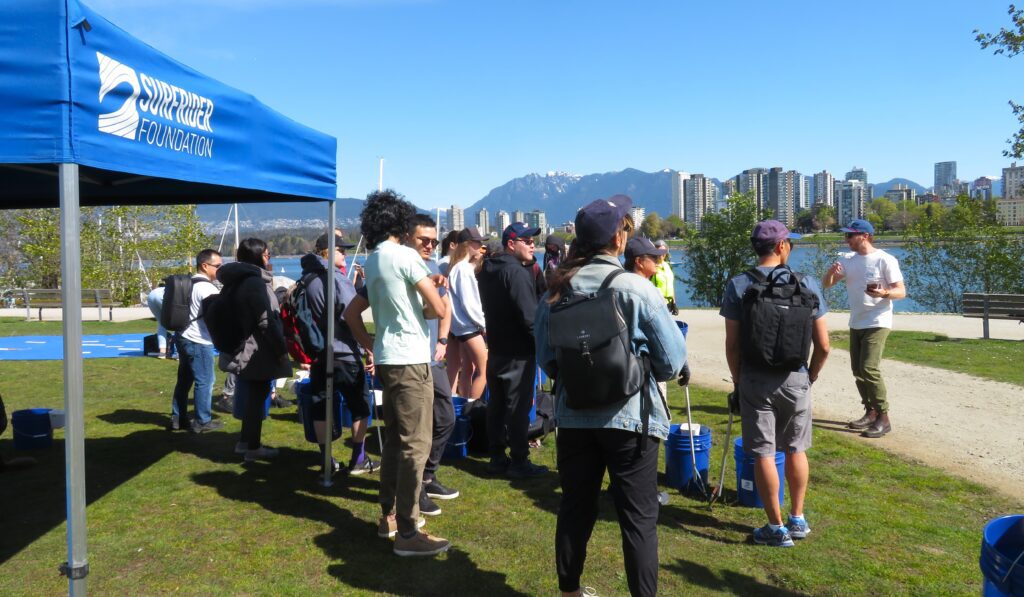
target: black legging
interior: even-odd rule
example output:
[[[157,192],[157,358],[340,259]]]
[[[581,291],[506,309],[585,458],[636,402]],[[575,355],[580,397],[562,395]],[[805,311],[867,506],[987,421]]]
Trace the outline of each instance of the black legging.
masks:
[[[236,383],[235,400],[240,394],[245,397],[246,404],[241,427],[241,441],[248,443],[248,450],[255,450],[260,448],[261,444],[260,440],[263,420],[265,413],[265,404],[272,380],[244,380],[239,378]]]

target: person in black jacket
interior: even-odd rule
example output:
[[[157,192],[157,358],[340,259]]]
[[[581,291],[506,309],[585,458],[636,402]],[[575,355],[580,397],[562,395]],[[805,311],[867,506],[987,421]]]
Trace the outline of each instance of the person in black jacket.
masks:
[[[533,322],[537,306],[536,282],[532,267],[534,263],[534,239],[541,231],[517,221],[505,229],[502,236],[503,252],[485,261],[477,280],[487,325],[489,349],[486,376],[490,395],[487,414],[487,428],[490,456],[488,471],[517,479],[533,477],[546,473],[548,468],[530,463],[528,436],[530,411],[537,365],[534,345]]]
[[[272,274],[269,267],[270,256],[266,243],[260,239],[249,238],[242,241],[238,248],[235,262],[225,264],[217,270],[217,278],[224,286],[220,300],[229,300],[241,328],[252,331],[238,353],[221,353],[219,357],[220,370],[238,375],[235,400],[243,395],[246,402],[242,423],[240,440],[235,449],[236,454],[243,454],[246,462],[271,458],[278,454],[278,450],[261,445],[260,441],[265,401],[271,390],[273,379],[291,376],[292,372],[288,359],[278,301],[272,287]]]

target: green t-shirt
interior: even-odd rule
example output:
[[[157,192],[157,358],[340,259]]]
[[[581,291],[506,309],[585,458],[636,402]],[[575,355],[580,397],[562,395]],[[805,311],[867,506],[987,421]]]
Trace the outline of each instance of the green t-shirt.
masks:
[[[420,256],[414,249],[389,241],[384,241],[378,245],[365,262],[366,286],[376,331],[374,345],[374,363],[386,365],[404,365],[430,363],[432,355],[429,340],[429,330],[423,314],[423,301],[415,285],[431,274]]]

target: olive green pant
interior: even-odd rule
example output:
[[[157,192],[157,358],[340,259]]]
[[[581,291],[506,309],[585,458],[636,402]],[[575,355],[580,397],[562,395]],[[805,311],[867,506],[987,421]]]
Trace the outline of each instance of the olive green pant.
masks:
[[[858,391],[865,409],[872,408],[883,414],[888,411],[887,392],[880,370],[880,362],[887,338],[891,330],[887,328],[850,329],[850,344],[851,366]]]
[[[377,365],[377,373],[383,384],[383,420],[385,424],[385,440],[381,462],[380,501],[384,514],[396,513],[398,531],[406,536],[416,531],[419,514],[418,504],[422,485],[422,476],[432,442],[433,388],[430,365],[425,363],[409,365]]]

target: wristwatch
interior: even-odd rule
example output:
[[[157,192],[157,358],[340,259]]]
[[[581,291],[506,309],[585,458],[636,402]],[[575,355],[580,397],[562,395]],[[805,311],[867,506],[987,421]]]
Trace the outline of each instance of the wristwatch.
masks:
[[[448,339],[446,338],[439,338],[438,341],[439,344],[443,345],[447,345],[448,343]]]

